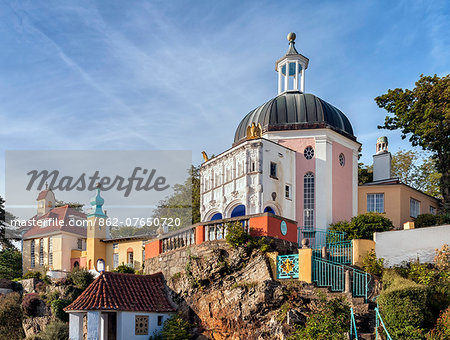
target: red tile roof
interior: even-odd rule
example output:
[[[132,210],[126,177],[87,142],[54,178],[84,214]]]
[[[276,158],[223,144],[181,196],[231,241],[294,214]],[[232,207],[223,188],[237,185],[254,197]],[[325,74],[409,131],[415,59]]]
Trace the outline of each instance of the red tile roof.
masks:
[[[49,189],[48,189],[41,191],[38,195],[37,200],[41,200],[45,198],[48,192],[52,190]]]
[[[104,310],[127,311],[152,312],[175,312],[176,310],[171,304],[166,294],[164,278],[161,272],[151,275],[142,275],[126,274],[110,272],[103,272],[75,301],[63,310],[68,311]]]
[[[39,220],[52,219],[52,223],[48,226],[42,227],[38,225],[34,221],[34,225],[23,235],[23,239],[36,237],[40,235],[46,234],[58,231],[63,231],[80,235],[86,237],[87,233],[87,227],[73,226],[69,225],[69,216],[72,215],[77,216],[85,220],[87,215],[72,208],[67,205],[64,206],[58,207],[51,210],[45,214],[39,217],[35,216],[28,221],[32,221],[34,218],[37,222]],[[64,221],[62,226],[57,222]]]

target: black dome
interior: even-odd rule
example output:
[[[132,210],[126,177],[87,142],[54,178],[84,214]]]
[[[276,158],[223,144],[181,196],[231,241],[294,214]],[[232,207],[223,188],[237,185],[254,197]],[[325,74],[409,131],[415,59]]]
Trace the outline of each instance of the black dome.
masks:
[[[247,127],[253,123],[257,124],[261,124],[263,132],[272,131],[295,130],[325,128],[329,128],[353,140],[356,140],[352,127],[347,117],[338,109],[321,99],[311,94],[305,94],[296,91],[283,93],[248,113],[243,119],[236,130],[234,144],[237,144],[246,139]]]

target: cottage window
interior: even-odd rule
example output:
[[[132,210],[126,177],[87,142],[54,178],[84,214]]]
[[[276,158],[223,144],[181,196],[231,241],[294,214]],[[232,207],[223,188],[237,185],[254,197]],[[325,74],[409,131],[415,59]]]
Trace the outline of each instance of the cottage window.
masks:
[[[35,240],[33,240],[35,239],[31,240],[31,244],[30,248],[31,254],[30,252],[31,262],[31,268],[34,268],[35,266]]]
[[[304,179],[304,226],[311,228],[314,226],[314,220],[315,198],[315,189],[314,174],[310,172],[310,173],[305,174]]]
[[[436,208],[432,206],[430,206],[429,209],[430,214],[436,214]]]
[[[148,335],[148,324],[149,316],[141,315],[136,315],[135,318],[135,335]]]
[[[157,321],[157,325],[160,326],[162,326],[163,322],[163,315],[158,315]]]
[[[44,265],[44,244],[43,239],[40,239],[39,242],[39,265],[42,266]]]
[[[369,212],[373,212],[384,213],[384,194],[367,194],[367,211]]]
[[[420,213],[420,202],[412,198],[410,200],[410,216],[414,218],[416,218]]]
[[[134,259],[133,258],[133,252],[128,251],[127,254],[127,264],[130,266],[134,265],[133,264]]]

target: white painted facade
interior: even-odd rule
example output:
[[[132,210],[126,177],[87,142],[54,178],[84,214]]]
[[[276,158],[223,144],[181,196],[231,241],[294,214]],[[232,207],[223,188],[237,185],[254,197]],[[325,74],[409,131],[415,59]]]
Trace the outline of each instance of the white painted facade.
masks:
[[[154,313],[132,312],[117,312],[117,340],[148,340],[151,335],[155,332],[159,333],[162,329],[164,321],[166,321],[173,314],[165,313]],[[149,317],[148,325],[149,331],[149,335],[135,335],[135,317],[136,315]],[[161,324],[158,326],[158,316],[161,316],[162,320]]]
[[[416,229],[400,230],[374,233],[374,240],[376,243],[375,249],[377,257],[385,259],[385,265],[391,267],[397,265],[401,265],[403,261],[409,262],[418,259],[422,263],[432,263],[435,255],[435,249],[439,249],[445,244],[450,244],[450,225],[442,225],[444,226],[429,227]]]
[[[201,186],[201,202],[200,209],[202,221],[209,221],[214,214],[221,213],[224,218],[229,218],[234,208],[240,205],[244,205],[246,209],[246,215],[262,213],[266,207],[270,207],[279,215],[295,220],[295,152],[287,148],[262,138],[247,141],[226,151],[203,164],[200,170]],[[276,177],[270,177],[271,162],[276,163]],[[290,198],[285,198],[285,185],[290,185]]]

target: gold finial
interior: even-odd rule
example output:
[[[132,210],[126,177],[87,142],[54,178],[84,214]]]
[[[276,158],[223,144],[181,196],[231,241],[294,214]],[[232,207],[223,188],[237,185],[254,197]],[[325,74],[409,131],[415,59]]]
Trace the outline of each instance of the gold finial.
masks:
[[[256,127],[256,125],[253,121],[252,125],[249,125],[247,128],[247,139],[252,139],[261,138],[262,134],[262,127],[260,122]]]
[[[293,32],[292,32],[288,34],[287,39],[289,42],[294,42],[296,38],[296,34]]]
[[[202,155],[205,162],[209,160],[209,159],[205,151],[202,151]]]

